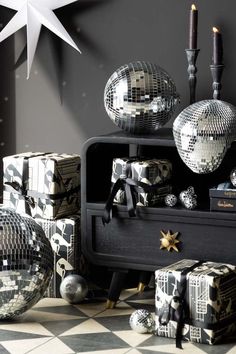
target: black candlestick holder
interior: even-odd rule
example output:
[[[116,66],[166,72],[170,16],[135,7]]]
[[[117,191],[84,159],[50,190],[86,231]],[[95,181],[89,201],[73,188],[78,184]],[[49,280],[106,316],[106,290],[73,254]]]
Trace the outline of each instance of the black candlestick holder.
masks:
[[[200,49],[185,49],[186,53],[188,62],[188,68],[189,80],[190,98],[190,104],[194,103],[196,99],[196,85],[197,81],[196,76],[197,71],[196,62]]]
[[[224,65],[222,64],[213,64],[209,66],[211,67],[210,68],[212,76],[213,82],[212,86],[213,90],[213,98],[216,99],[220,100],[221,86],[222,88],[221,81],[222,75],[224,67]]]

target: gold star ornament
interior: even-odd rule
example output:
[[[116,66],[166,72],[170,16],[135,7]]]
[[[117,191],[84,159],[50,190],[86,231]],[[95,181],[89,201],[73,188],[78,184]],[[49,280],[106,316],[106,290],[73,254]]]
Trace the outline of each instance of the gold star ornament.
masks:
[[[178,247],[177,249],[176,243],[177,245],[180,241],[176,239],[179,233],[180,232],[176,232],[172,234],[169,229],[167,233],[161,230],[161,236],[160,243],[161,241],[160,249],[166,249],[169,251],[174,250],[177,252],[179,252]]]

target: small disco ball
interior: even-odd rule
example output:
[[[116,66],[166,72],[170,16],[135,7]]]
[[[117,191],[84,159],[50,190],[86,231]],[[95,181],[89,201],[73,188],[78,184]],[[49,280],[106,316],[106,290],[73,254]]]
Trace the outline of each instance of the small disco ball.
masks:
[[[75,274],[70,274],[63,279],[60,285],[60,293],[63,299],[72,304],[80,303],[80,302],[84,300],[88,292],[88,286],[85,280],[82,276]]]
[[[177,197],[173,194],[168,194],[167,196],[166,194],[165,200],[164,198],[165,204],[166,206],[171,207],[175,206],[177,203]]]
[[[0,319],[6,319],[21,314],[30,308],[40,300],[44,293],[50,281],[53,269],[53,252],[49,240],[47,239],[43,230],[30,216],[16,213],[13,209],[0,207],[0,245],[1,249],[0,260]]]
[[[192,197],[194,196],[189,195],[183,200],[183,204],[186,209],[192,210],[196,208],[197,206],[197,202],[196,198]]]
[[[173,132],[174,138],[179,155],[186,165],[194,172],[200,174],[204,174],[212,172],[219,167],[224,157],[227,150],[236,136],[236,108],[231,104],[218,100],[204,100],[191,105],[182,111],[175,120],[173,124]]]
[[[236,187],[236,168],[233,168],[230,174],[230,179],[233,186]]]
[[[119,127],[127,132],[134,134],[147,134],[154,133],[168,121],[171,117],[176,105],[179,101],[179,97],[176,91],[175,85],[169,74],[157,65],[142,61],[137,61],[122,66],[113,73],[107,82],[104,93],[104,102],[106,111],[113,122]]]
[[[148,310],[143,309],[139,309],[135,311],[134,311],[130,317],[130,318],[129,322],[132,329],[138,333],[142,334],[146,333],[150,333],[154,330],[155,324],[155,322],[152,315]]]

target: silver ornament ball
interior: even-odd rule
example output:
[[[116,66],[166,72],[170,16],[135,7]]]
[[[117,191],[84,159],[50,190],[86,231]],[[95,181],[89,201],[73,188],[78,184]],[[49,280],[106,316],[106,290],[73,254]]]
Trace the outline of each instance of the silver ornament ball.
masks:
[[[190,195],[195,196],[195,191],[193,186],[189,186],[186,190]]]
[[[182,204],[184,204],[185,199],[189,197],[190,194],[189,193],[187,190],[185,190],[181,192],[180,191],[179,198]]]
[[[218,100],[202,100],[191,105],[182,111],[175,120],[173,124],[173,133],[175,142],[179,155],[186,165],[195,173],[203,174],[212,172],[219,167],[226,153],[232,142],[236,137],[236,108],[229,103]]]
[[[142,334],[146,333],[150,333],[154,330],[155,324],[155,322],[152,315],[148,310],[143,309],[139,309],[135,311],[134,311],[130,317],[129,324],[130,322],[130,327],[136,332]]]
[[[75,274],[70,274],[63,279],[60,285],[60,291],[61,297],[71,304],[74,304],[79,303],[84,300],[88,292],[88,286],[86,281],[82,276]]]
[[[189,195],[183,200],[183,204],[186,209],[192,210],[196,208],[197,206],[197,202],[196,198],[192,197],[194,196]]]
[[[233,168],[230,174],[230,179],[233,186],[236,187],[236,167],[234,168]]]
[[[126,131],[133,134],[154,133],[170,119],[179,100],[179,97],[176,91],[175,83],[166,71],[159,67],[158,65],[142,61],[136,61],[124,65],[117,69],[110,77],[106,85],[104,93],[104,105],[109,117],[117,126]]]
[[[166,196],[164,200],[166,205],[167,206],[172,207],[176,205],[177,203],[177,197],[173,194],[170,194],[166,195]]]

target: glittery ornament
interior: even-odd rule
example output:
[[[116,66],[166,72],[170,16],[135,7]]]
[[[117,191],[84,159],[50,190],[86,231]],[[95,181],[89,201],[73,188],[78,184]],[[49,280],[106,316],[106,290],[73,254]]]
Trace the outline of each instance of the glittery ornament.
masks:
[[[177,201],[177,197],[173,194],[168,194],[165,198],[164,202],[165,201],[166,206],[172,207],[176,205]]]
[[[234,168],[233,168],[230,174],[230,179],[233,186],[236,187],[236,167]]]
[[[142,333],[140,334],[146,333],[150,333],[154,330],[155,324],[152,314],[147,310],[143,309],[139,309],[135,311],[134,311],[130,317],[130,318],[129,322],[132,329],[138,333]]]
[[[170,119],[179,100],[175,85],[169,74],[157,65],[142,61],[137,61],[122,66],[113,73],[107,82],[104,93],[104,100],[105,108],[110,118],[117,126],[126,131],[133,134],[154,133]]]
[[[17,213],[12,209],[0,207],[0,245],[1,249],[0,258],[0,319],[9,318],[21,314],[30,308],[40,300],[44,293],[48,285],[51,278],[53,267],[53,252],[49,240],[47,239],[43,230],[30,216]]]
[[[194,196],[188,195],[185,199],[184,197],[183,204],[185,207],[186,208],[191,210],[196,208],[197,206],[197,202],[196,198],[192,197]]]
[[[72,274],[67,276],[62,280],[60,287],[60,293],[62,297],[63,298],[70,303],[74,304],[79,303],[84,300],[88,292],[88,286],[85,280],[82,276],[76,274]]]

